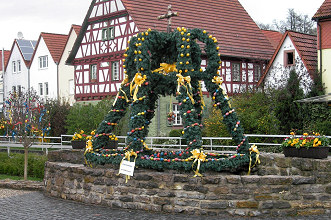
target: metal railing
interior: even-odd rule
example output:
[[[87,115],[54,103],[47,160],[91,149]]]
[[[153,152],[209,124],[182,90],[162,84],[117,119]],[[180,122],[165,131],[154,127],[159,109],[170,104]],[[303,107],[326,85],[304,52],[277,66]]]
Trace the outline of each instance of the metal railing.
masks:
[[[155,150],[172,150],[176,151],[181,150],[185,150],[187,146],[186,140],[180,137],[146,137],[145,141],[147,145]],[[49,150],[56,149],[72,149],[71,142],[73,135],[62,135],[59,137],[38,137],[34,143],[32,144],[31,148],[39,148],[47,154]],[[233,144],[232,137],[203,137],[203,148],[207,151],[212,151],[226,153],[235,153],[237,146]],[[251,145],[255,144],[262,151],[266,149],[271,147],[276,148],[281,146],[281,144],[285,138],[290,137],[290,135],[274,135],[252,134],[245,134],[249,139]],[[14,138],[10,136],[0,136],[0,148],[6,148],[9,156],[11,148],[23,148],[22,142],[19,142],[19,138]],[[118,136],[118,148],[124,148],[127,144],[127,136]],[[326,137],[331,138],[331,135]],[[301,135],[296,137],[302,137]]]

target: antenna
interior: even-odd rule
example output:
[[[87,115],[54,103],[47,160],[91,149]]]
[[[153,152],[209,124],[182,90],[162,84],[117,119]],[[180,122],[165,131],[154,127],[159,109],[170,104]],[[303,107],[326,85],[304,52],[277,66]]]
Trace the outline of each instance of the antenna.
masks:
[[[24,39],[23,34],[20,30],[17,34],[17,38],[20,40]]]

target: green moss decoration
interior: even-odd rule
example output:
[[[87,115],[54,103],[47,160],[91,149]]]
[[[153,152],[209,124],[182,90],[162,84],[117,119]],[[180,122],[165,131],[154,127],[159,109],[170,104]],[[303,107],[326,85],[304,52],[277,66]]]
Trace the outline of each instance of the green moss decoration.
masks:
[[[119,164],[126,152],[132,150],[137,153],[136,166],[160,170],[169,169],[190,170],[194,167],[202,172],[208,170],[221,171],[225,170],[236,171],[245,167],[252,161],[256,160],[256,152],[251,152],[247,137],[243,135],[244,131],[238,119],[235,111],[228,102],[228,97],[222,87],[222,78],[219,74],[221,61],[216,38],[201,29],[193,29],[179,28],[171,33],[167,33],[149,30],[141,33],[132,38],[126,51],[124,65],[126,77],[117,96],[112,109],[99,126],[93,140],[93,146],[88,147],[85,154],[86,160],[93,164]],[[145,142],[150,122],[153,117],[157,99],[161,96],[174,95],[179,102],[181,114],[184,122],[183,136],[187,141],[188,145],[186,151],[170,152],[156,152],[149,149]],[[236,155],[206,154],[202,152],[202,140],[201,136],[203,104],[200,81],[204,81],[206,88],[215,102],[214,107],[221,109],[225,123],[235,142],[238,146]],[[124,115],[128,107],[130,107],[130,121],[126,149],[110,151],[104,148],[109,144],[109,139],[115,126]],[[198,42],[204,43],[204,50],[208,58],[208,65],[205,70],[201,69],[201,49]],[[201,150],[200,155],[193,152],[197,149]]]

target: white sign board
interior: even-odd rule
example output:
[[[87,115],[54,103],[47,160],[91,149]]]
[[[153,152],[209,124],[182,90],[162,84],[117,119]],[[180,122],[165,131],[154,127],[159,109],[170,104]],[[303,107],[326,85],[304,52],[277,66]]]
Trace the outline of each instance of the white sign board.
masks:
[[[135,162],[131,162],[126,160],[122,160],[122,161],[119,172],[121,174],[132,176],[133,176],[135,166]]]

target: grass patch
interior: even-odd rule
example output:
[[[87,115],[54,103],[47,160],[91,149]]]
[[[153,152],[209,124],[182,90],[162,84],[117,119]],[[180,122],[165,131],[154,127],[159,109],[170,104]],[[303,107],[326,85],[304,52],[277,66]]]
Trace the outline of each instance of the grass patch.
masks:
[[[24,172],[24,154],[12,153],[10,157],[9,158],[6,152],[0,152],[0,174],[2,174],[12,176],[23,176]],[[40,179],[43,179],[44,175],[44,167],[46,160],[47,162],[47,157],[43,155],[33,154],[34,153],[29,153],[28,158],[28,177],[32,177]]]
[[[10,179],[11,180],[22,180],[25,179],[21,176],[14,176],[2,174],[0,174],[0,180]],[[32,177],[28,177],[28,180],[33,181],[43,181],[43,179],[41,178]]]

